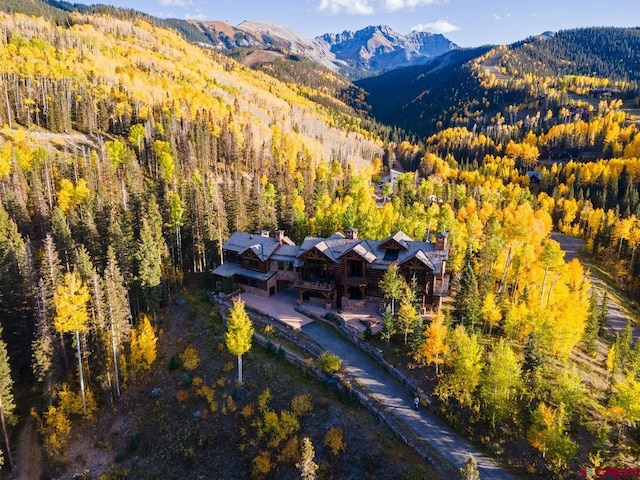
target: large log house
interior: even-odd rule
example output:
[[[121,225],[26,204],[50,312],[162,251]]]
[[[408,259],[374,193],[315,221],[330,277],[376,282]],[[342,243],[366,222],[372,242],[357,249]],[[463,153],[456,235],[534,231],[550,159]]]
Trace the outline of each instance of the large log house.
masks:
[[[400,272],[409,283],[415,278],[418,298],[424,311],[439,308],[449,286],[449,277],[445,270],[449,251],[446,234],[437,234],[435,242],[413,240],[401,231],[381,241],[359,239],[355,229],[349,229],[342,233],[337,233],[327,238],[307,237],[299,248],[280,230],[272,238],[268,233],[254,234],[235,232],[223,246],[224,264],[215,269],[213,273],[221,289],[227,291],[238,288],[263,296],[270,296],[288,287],[295,286],[298,303],[311,302],[321,303],[327,307],[351,311],[363,310],[367,301],[376,302],[381,306],[384,299],[378,284],[391,264],[396,262]]]

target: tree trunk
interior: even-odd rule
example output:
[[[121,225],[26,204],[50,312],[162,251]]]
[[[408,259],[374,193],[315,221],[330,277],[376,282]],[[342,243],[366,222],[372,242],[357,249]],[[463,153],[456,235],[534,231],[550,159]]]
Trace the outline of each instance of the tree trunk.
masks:
[[[237,356],[238,360],[238,383],[241,384],[242,382],[242,355],[239,355]]]
[[[115,329],[112,310],[113,310],[111,303],[109,307],[110,309],[111,329],[112,351],[113,355],[114,371],[114,382],[116,401],[120,398],[119,372],[118,366],[117,351]]]
[[[79,332],[77,329],[75,333],[76,337],[77,351],[78,359],[79,377],[81,392],[83,403],[83,410],[86,415],[86,400],[84,382],[83,375],[82,362],[81,349]]]

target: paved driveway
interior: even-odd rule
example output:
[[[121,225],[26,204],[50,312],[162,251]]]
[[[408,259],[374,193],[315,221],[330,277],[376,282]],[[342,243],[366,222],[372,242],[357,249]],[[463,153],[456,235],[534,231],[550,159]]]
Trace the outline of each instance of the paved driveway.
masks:
[[[317,323],[293,309],[296,301],[295,292],[285,291],[269,298],[262,297],[244,292],[241,297],[247,304],[295,328],[300,328],[302,332],[326,350],[339,356],[345,369],[360,385],[368,390],[388,411],[414,431],[457,468],[462,467],[471,454],[476,458],[482,480],[510,480],[515,478],[505,472],[449,427],[423,408],[415,410],[413,406],[414,392],[409,392],[380,365],[331,328]]]
[[[413,408],[413,392],[409,392],[393,377],[386,372],[381,366],[334,331],[329,328],[314,322],[303,326],[302,331],[326,350],[338,355],[342,359],[343,367],[384,406],[394,415],[427,441],[431,446],[458,468],[463,466],[472,454],[478,463],[480,473],[482,480],[503,480],[515,478],[502,470],[459,435],[422,407],[418,411]]]

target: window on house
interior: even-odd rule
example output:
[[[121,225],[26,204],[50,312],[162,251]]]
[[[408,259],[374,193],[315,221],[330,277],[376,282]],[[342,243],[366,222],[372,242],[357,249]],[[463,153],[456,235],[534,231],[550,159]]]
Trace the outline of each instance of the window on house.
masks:
[[[278,265],[278,270],[284,270],[284,262],[280,262],[279,260]]]
[[[288,264],[287,262],[287,270],[289,271],[293,271],[293,263],[289,262]]]
[[[399,251],[394,249],[386,249],[385,251],[384,260],[387,261],[396,261],[398,257]]]
[[[363,269],[362,262],[358,261],[348,261],[348,273],[349,277],[363,278]]]

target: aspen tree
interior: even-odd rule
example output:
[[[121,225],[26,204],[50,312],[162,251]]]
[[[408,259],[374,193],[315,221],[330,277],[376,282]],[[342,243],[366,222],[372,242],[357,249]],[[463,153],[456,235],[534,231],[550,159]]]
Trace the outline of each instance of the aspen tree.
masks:
[[[56,307],[56,315],[54,319],[54,324],[57,331],[64,333],[73,332],[75,336],[78,364],[78,369],[80,386],[83,402],[83,408],[86,413],[86,400],[82,361],[82,353],[80,333],[86,331],[88,323],[87,303],[90,297],[88,289],[83,283],[79,275],[75,272],[68,272],[64,277],[62,284],[58,285],[54,298]]]
[[[241,300],[236,300],[230,310],[227,322],[227,330],[225,334],[225,342],[227,347],[231,353],[237,356],[238,366],[238,383],[242,384],[242,355],[250,350],[254,329],[251,321],[245,311],[245,303]]]

